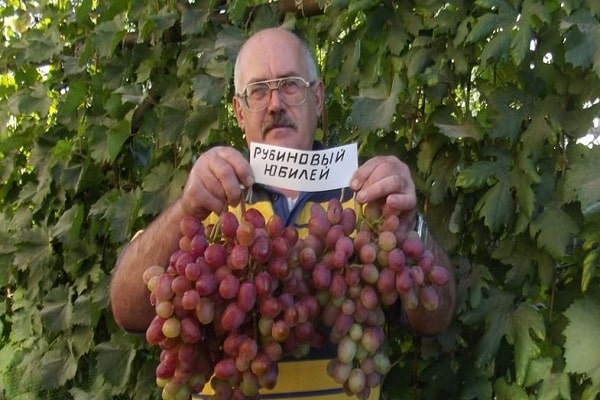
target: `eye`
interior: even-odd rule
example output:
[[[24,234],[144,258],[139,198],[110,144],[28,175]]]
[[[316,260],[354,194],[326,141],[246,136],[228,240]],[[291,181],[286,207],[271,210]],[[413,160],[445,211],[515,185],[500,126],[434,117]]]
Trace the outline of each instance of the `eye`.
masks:
[[[246,90],[247,96],[255,99],[259,99],[266,96],[269,90],[269,88],[267,84],[261,83],[255,83],[257,84],[252,84],[248,86]]]
[[[302,83],[299,79],[293,78],[288,78],[290,79],[286,79],[282,80],[280,86],[286,93],[291,94],[295,93],[299,90],[302,85]]]

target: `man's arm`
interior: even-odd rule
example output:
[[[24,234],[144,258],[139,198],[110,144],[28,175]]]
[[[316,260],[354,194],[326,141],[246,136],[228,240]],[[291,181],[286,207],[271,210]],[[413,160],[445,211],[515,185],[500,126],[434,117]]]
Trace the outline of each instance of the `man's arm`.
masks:
[[[146,330],[154,316],[155,312],[149,298],[150,294],[142,279],[143,272],[150,266],[157,265],[167,267],[171,254],[178,248],[181,235],[179,228],[179,222],[184,214],[179,200],[168,208],[143,231],[134,238],[124,249],[117,260],[110,290],[110,297],[113,316],[118,325],[127,331],[140,333]]]

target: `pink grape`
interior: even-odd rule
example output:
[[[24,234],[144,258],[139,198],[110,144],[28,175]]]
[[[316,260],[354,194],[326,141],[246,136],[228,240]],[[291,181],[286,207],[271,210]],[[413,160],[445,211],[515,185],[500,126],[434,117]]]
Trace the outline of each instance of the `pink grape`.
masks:
[[[230,211],[223,211],[219,217],[219,221],[221,232],[224,238],[231,239],[235,238],[236,231],[239,224],[238,220],[235,214]]]
[[[387,265],[388,267],[395,271],[400,271],[405,267],[406,263],[406,257],[403,251],[399,248],[394,248],[388,252],[388,256]]]
[[[165,320],[159,316],[155,316],[150,324],[146,330],[146,339],[149,344],[156,345],[162,341],[166,337],[162,332],[162,327]]]
[[[359,256],[359,260],[364,264],[374,263],[376,260],[377,252],[377,248],[375,244],[373,243],[367,243],[360,248],[358,252]]]
[[[237,303],[241,310],[245,312],[250,312],[254,308],[257,298],[257,294],[256,287],[253,282],[245,281],[239,284],[239,289],[237,295]]]
[[[236,239],[238,243],[246,247],[250,247],[254,241],[256,234],[255,226],[250,222],[246,220],[242,220],[244,221],[240,221],[239,225],[236,231]]]
[[[213,301],[209,298],[205,297],[201,297],[195,310],[195,314],[196,318],[200,324],[208,326],[214,322],[215,314],[216,313],[215,309],[215,305]]]
[[[180,333],[183,343],[196,343],[200,340],[201,336],[200,328],[198,323],[196,319],[191,317],[187,317],[182,319],[180,323],[180,329],[181,329]]]
[[[350,235],[355,230],[357,221],[356,220],[356,212],[351,208],[343,208],[339,223],[344,229],[345,235]]]
[[[422,269],[419,265],[415,265],[409,268],[410,273],[413,283],[413,285],[419,286],[423,285],[425,278],[424,273]]]
[[[159,265],[153,265],[144,270],[142,277],[144,284],[148,285],[149,282],[151,278],[157,277],[165,273],[165,268]]]
[[[290,328],[283,320],[279,320],[274,322],[273,327],[272,325],[271,335],[276,341],[281,342],[285,341],[287,338],[290,332]]]
[[[436,290],[433,286],[426,286],[419,289],[419,298],[422,305],[429,311],[434,311],[438,309],[439,303],[439,296]]]
[[[229,303],[226,307],[224,311],[221,319],[221,323],[224,329],[228,332],[235,332],[243,323],[245,318],[245,314],[242,310],[237,303]]]
[[[434,284],[439,285],[443,285],[447,284],[450,278],[450,274],[447,269],[440,266],[434,265],[431,269],[428,275],[429,280]]]
[[[215,268],[226,264],[227,260],[227,252],[224,246],[220,243],[211,243],[207,248],[204,253],[204,257],[206,261],[211,267]]]
[[[215,364],[214,371],[215,376],[220,379],[226,380],[232,378],[237,372],[235,365],[234,358],[225,358],[220,360]]]
[[[258,236],[255,240],[250,249],[250,253],[253,259],[257,260],[260,263],[266,263],[269,259],[272,252],[272,248],[271,239],[265,236]]]
[[[347,257],[351,257],[354,252],[354,244],[351,238],[350,238],[346,236],[343,236],[337,240],[334,247],[336,251],[338,251],[343,252],[346,256]]]
[[[218,292],[221,298],[226,299],[232,299],[237,296],[238,290],[240,285],[239,278],[231,273],[227,273],[221,280],[218,287]]]
[[[380,272],[378,268],[375,264],[369,263],[365,264],[363,264],[361,269],[360,270],[361,272],[361,276],[362,280],[368,283],[373,284],[377,282],[379,278]]]
[[[265,228],[265,224],[266,222],[264,217],[261,213],[261,212],[256,209],[252,208],[248,208],[250,209],[247,209],[243,216],[243,219],[249,222],[256,228]]]
[[[171,283],[171,287],[172,291],[176,294],[180,294],[181,295],[193,287],[192,282],[185,277],[185,275],[178,275],[173,279]]]
[[[414,260],[420,259],[425,249],[423,244],[419,237],[414,235],[409,235],[402,244],[402,249],[406,255]]]
[[[256,292],[258,297],[266,297],[271,295],[273,286],[272,277],[266,272],[262,271],[257,274],[254,278],[254,284],[256,288]]]
[[[174,313],[174,306],[172,302],[170,301],[161,301],[156,304],[155,309],[156,315],[164,319],[167,319],[171,317]]]
[[[397,243],[396,236],[392,231],[383,231],[379,233],[378,242],[378,247],[385,251],[390,251],[395,248],[396,248]]]
[[[405,268],[399,272],[396,276],[396,287],[399,292],[402,293],[406,292],[410,289],[411,289],[413,285],[413,281],[410,272],[409,268]]]
[[[350,373],[347,381],[350,392],[356,394],[361,392],[365,388],[366,382],[366,376],[364,372],[359,368],[354,368]]]
[[[195,284],[195,288],[201,296],[209,296],[213,294],[217,289],[219,285],[218,279],[213,273],[209,272],[201,275],[197,280]]]
[[[266,223],[265,228],[268,234],[268,236],[272,238],[281,237],[284,229],[284,225],[281,217],[276,214],[272,214],[269,218]]]
[[[315,288],[320,289],[326,289],[330,286],[332,277],[331,272],[329,268],[323,264],[319,263],[314,268],[312,272],[312,278]]]
[[[235,244],[230,251],[230,259],[232,268],[238,270],[242,270],[248,265],[250,257],[250,253],[249,248],[245,246],[240,244]]]
[[[203,227],[201,222],[197,218],[187,215],[181,219],[179,226],[182,234],[190,238],[199,233],[203,233]]]
[[[396,272],[389,268],[384,268],[379,271],[376,284],[379,293],[386,293],[391,292],[395,290],[395,286]]]
[[[197,306],[199,303],[200,298],[200,294],[194,289],[190,289],[186,291],[183,295],[182,300],[182,305],[184,309],[189,310],[195,310]]]
[[[371,286],[364,286],[360,292],[360,299],[363,306],[369,310],[374,309],[378,303],[378,299],[376,290]]]
[[[202,234],[197,234],[191,239],[190,244],[190,252],[192,256],[197,256],[203,255],[208,246],[208,241],[204,235]]]

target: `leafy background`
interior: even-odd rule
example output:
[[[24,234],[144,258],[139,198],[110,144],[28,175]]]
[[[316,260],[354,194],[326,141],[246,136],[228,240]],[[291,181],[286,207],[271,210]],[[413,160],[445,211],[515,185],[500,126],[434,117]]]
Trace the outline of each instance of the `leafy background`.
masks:
[[[600,3],[596,0],[345,0],[121,1],[61,0],[29,2],[0,0],[2,43],[0,50],[0,338],[0,399],[157,399],[154,377],[156,355],[139,337],[121,332],[110,315],[108,288],[115,259],[127,240],[179,194],[195,155],[215,143],[244,144],[228,104],[232,95],[232,62],[243,38],[258,28],[282,24],[303,34],[317,53],[328,95],[319,138],[329,144],[359,142],[361,157],[393,153],[411,165],[430,225],[455,261],[459,286],[458,311],[451,329],[436,338],[421,338],[403,331],[390,334],[395,365],[383,387],[385,399],[597,399],[600,392],[600,304],[599,289],[600,197],[600,149],[596,125],[600,112]]]

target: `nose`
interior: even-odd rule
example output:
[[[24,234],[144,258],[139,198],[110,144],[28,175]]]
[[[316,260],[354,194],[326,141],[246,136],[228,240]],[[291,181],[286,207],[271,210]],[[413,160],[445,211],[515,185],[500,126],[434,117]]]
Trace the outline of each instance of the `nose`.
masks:
[[[282,109],[283,102],[278,87],[271,87],[270,90],[270,96],[268,106],[268,110],[271,112],[276,112]]]

